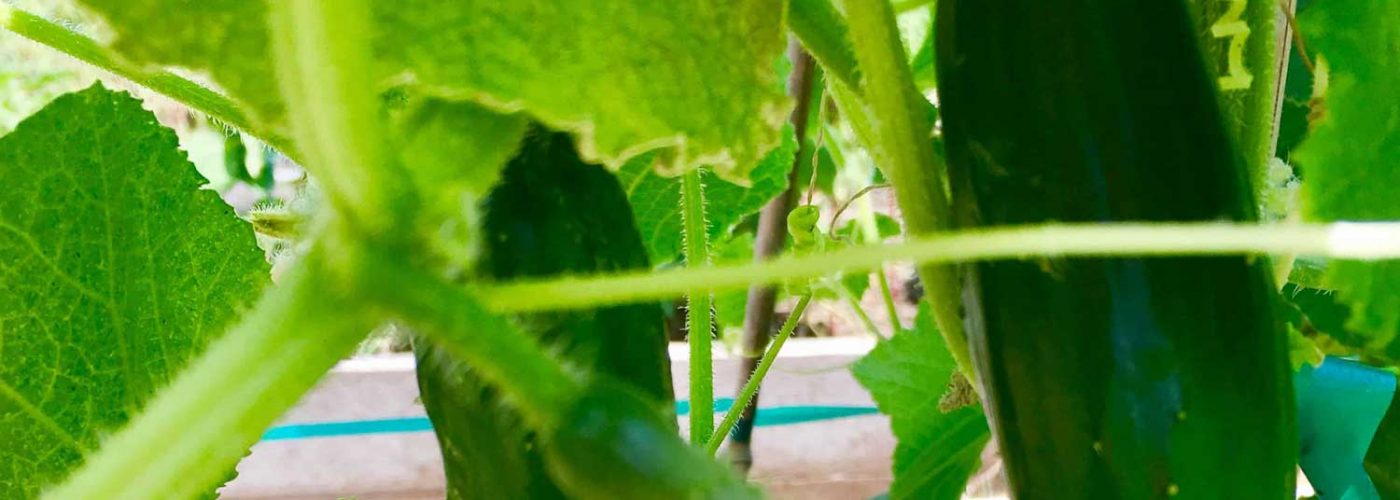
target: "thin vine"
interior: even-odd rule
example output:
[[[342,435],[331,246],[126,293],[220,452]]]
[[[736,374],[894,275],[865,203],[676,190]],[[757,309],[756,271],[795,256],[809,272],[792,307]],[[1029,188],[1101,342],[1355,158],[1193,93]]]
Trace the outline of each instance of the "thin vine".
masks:
[[[519,281],[482,289],[483,299],[496,311],[520,312],[585,307],[663,299],[701,288],[713,292],[736,290],[755,283],[773,283],[818,277],[837,271],[869,271],[890,260],[945,264],[978,261],[1023,259],[1037,257],[1117,257],[1296,254],[1311,256],[1367,260],[1400,258],[1400,222],[1369,222],[1321,224],[1271,224],[1200,222],[1196,223],[1090,223],[999,227],[939,233],[911,238],[899,244],[857,246],[813,255],[787,256],[760,263],[713,266],[706,268]]]
[[[717,451],[746,408],[750,405],[764,378],[776,359],[786,340],[791,336],[812,298],[812,294],[808,293],[801,296],[778,333],[762,356],[760,363],[736,397],[734,403],[727,412],[715,432],[706,442],[706,449],[712,456]]]

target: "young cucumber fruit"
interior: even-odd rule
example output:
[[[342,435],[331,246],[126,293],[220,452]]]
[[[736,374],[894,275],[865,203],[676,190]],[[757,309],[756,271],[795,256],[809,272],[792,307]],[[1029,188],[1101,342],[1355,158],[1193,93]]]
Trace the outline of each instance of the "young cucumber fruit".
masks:
[[[482,206],[482,254],[477,271],[481,279],[500,280],[574,273],[612,272],[648,268],[647,258],[625,194],[614,176],[599,166],[583,163],[567,135],[535,130],[526,139],[519,153],[506,165],[500,182],[489,194]],[[415,347],[419,361],[418,376],[423,402],[436,428],[446,468],[449,498],[565,498],[547,469],[540,436],[525,428],[518,414],[489,385],[443,350],[421,340]],[[625,387],[645,404],[633,403],[629,409],[644,408],[656,415],[671,415],[672,389],[661,307],[649,303],[584,310],[530,314],[515,318],[523,330],[534,335],[575,368]],[[616,475],[637,474],[620,464],[598,459],[587,466]],[[675,425],[672,419],[669,429],[674,437]]]
[[[1273,318],[1274,294],[1264,258],[1213,257],[1205,258],[1044,259],[987,263],[966,267],[964,301],[970,348],[1016,498],[1292,498],[1297,442],[1286,338]],[[941,0],[936,18],[938,88],[955,210],[960,226],[985,226],[1063,222],[1256,220],[1249,180],[1221,122],[1216,99],[1197,50],[1184,2],[1167,0]]]

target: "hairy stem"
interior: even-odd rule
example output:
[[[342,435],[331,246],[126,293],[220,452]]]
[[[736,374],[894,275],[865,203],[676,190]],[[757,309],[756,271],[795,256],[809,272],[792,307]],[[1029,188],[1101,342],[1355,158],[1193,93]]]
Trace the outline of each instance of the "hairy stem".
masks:
[[[377,324],[379,319],[360,307],[351,307],[328,283],[321,254],[315,250],[275,288],[269,291],[239,325],[218,340],[122,430],[104,442],[103,447],[63,484],[45,494],[46,499],[93,498],[192,498],[207,494],[222,481],[273,421],[284,413]]]
[[[845,4],[854,52],[865,79],[861,99],[863,110],[846,110],[868,114],[869,133],[863,138],[892,183],[909,232],[914,235],[933,233],[951,227],[952,217],[946,190],[943,165],[932,149],[932,124],[922,110],[926,106],[914,82],[889,2],[849,0]],[[936,323],[961,372],[971,380],[975,380],[960,313],[960,282],[954,267],[926,264],[918,268]]]
[[[711,349],[712,324],[710,291],[696,288],[688,291],[687,323],[688,339],[690,350],[690,365],[689,369],[691,414],[690,419],[690,435],[693,443],[706,443],[713,432],[713,365]],[[699,168],[682,175],[682,216],[684,224],[686,266],[692,269],[701,269],[709,266],[707,223],[705,216],[704,197]]]
[[[750,404],[757,393],[763,379],[775,361],[783,345],[795,329],[812,296],[809,292],[801,297],[764,354],[759,364],[736,397],[733,406],[728,410],[715,433],[706,442],[707,451],[712,455],[716,452],[741,415]]]
[[[0,27],[128,80],[179,102],[197,111],[258,138],[290,158],[299,159],[299,155],[289,138],[252,122],[232,100],[216,92],[168,71],[153,71],[124,62],[94,41],[61,25],[0,2]]]
[[[323,185],[334,207],[356,227],[369,233],[383,233],[394,227],[397,215],[403,215],[403,207],[394,205],[406,201],[405,177],[394,170],[384,144],[371,70],[371,18],[367,0],[350,0],[332,3],[315,0],[271,1],[270,21],[278,79],[297,142],[304,147],[305,165]]]
[[[803,158],[814,153],[806,139],[813,89],[820,81],[813,59],[795,38],[789,38],[788,56],[794,65],[787,83],[787,93],[797,102],[788,118],[798,140],[798,150],[787,173],[787,188],[762,207],[757,225],[753,255],[755,261],[766,261],[781,254],[788,235],[786,219],[797,199],[800,181],[797,177]],[[764,348],[769,342],[774,318],[777,290],[773,285],[759,284],[750,287],[747,294],[742,335],[739,377],[748,377],[756,368]],[[745,474],[752,463],[752,456],[748,449],[753,417],[753,408],[742,410],[730,448],[731,463]]]
[[[429,273],[404,264],[395,253],[385,253],[370,259],[376,271],[362,287],[372,300],[387,307],[401,321],[413,326],[455,357],[471,365],[473,370],[508,396],[534,430],[542,432],[556,428],[558,418],[565,414],[577,395],[583,391],[581,382],[566,372],[564,366],[549,354],[539,342],[506,318],[487,309],[474,292]]]
[[[825,276],[833,272],[872,270],[885,262],[948,263],[1040,257],[1130,257],[1297,253],[1301,255],[1367,260],[1400,258],[1400,222],[1267,225],[1248,223],[1097,223],[985,228],[913,237],[901,244],[860,246],[822,254],[782,257],[766,262],[658,272],[636,272],[586,277],[578,276],[502,284],[483,289],[483,297],[491,308],[500,311],[529,311],[588,307],[663,299],[698,289],[716,292],[740,289],[755,283],[774,283]]]

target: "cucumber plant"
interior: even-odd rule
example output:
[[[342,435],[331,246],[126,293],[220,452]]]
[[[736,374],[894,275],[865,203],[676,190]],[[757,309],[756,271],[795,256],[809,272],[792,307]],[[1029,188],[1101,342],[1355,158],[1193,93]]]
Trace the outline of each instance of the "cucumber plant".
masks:
[[[1324,351],[1394,368],[1400,357],[1400,177],[1400,80],[1400,2],[1319,0],[1297,16],[1297,52],[1315,62],[1307,131],[1292,151],[1275,151],[1286,27],[1274,2],[914,1],[809,0],[470,2],[72,0],[85,23],[63,23],[0,3],[0,27],[116,76],[115,84],[164,95],[232,130],[230,165],[244,164],[243,135],[305,168],[311,181],[295,211],[243,222],[201,184],[177,137],[134,97],[100,84],[56,98],[0,140],[0,498],[189,498],[214,493],[265,430],[370,331],[390,323],[414,331],[423,401],[438,434],[452,498],[509,496],[591,498],[748,498],[763,494],[713,457],[819,288],[850,292],[844,284],[892,261],[914,261],[927,294],[907,329],[887,301],[894,333],[852,369],[890,419],[897,440],[890,497],[957,498],[994,432],[1018,498],[1070,494],[1097,497],[1277,498],[1291,495],[1297,449],[1289,354]],[[899,204],[905,241],[886,245],[873,213],[839,234],[826,210],[804,205],[794,213],[797,245],[779,257],[751,263],[716,260],[716,245],[738,242],[746,218],[789,187],[794,158],[812,160],[797,192],[857,193],[887,180]],[[729,294],[756,284],[786,284],[798,302],[729,415],[714,425],[710,335]],[[785,35],[792,32],[825,75],[810,127],[783,126],[795,104],[783,91]],[[688,301],[691,394],[673,395],[656,300]],[[1395,496],[1394,408],[1364,460],[1375,493]],[[1259,223],[1260,204],[1293,196],[1278,189],[1302,184],[1298,208],[1269,223]],[[278,279],[272,284],[253,235],[278,240]],[[687,444],[668,411],[679,395],[693,403]],[[1284,282],[1330,297],[1323,306],[1278,292]],[[879,176],[851,174],[867,158]],[[272,186],[235,167],[238,179]]]

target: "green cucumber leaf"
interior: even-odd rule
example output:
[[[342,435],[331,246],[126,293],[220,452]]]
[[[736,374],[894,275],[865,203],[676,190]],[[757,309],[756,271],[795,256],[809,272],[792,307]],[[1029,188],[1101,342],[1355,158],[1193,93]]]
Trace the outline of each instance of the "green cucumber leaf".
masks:
[[[1303,215],[1314,220],[1400,220],[1400,198],[1394,194],[1400,183],[1400,101],[1392,97],[1400,84],[1400,25],[1392,21],[1400,17],[1400,2],[1337,1],[1313,4],[1298,20],[1320,70],[1325,65],[1327,71],[1324,114],[1291,157],[1302,169]],[[1371,262],[1334,260],[1328,265],[1327,282],[1337,290],[1337,299],[1351,309],[1344,328],[1361,336],[1352,344],[1366,354],[1375,353],[1394,362],[1400,352],[1400,261]],[[1396,449],[1396,410],[1393,404],[1365,462],[1382,497],[1400,497],[1395,471],[1400,470],[1400,453]]]
[[[1400,360],[1400,261],[1367,262],[1343,260],[1333,260],[1329,266],[1329,282],[1335,283],[1339,300],[1349,305],[1352,313],[1346,324],[1347,329],[1354,331],[1366,337],[1358,347],[1386,352],[1394,359]]]
[[[1307,219],[1329,221],[1400,220],[1400,197],[1396,197],[1396,187],[1400,185],[1400,101],[1392,97],[1400,84],[1400,25],[1392,21],[1400,18],[1400,2],[1337,1],[1314,4],[1299,18],[1309,51],[1329,68],[1323,116],[1291,157],[1302,170],[1303,213]],[[1352,309],[1345,328],[1367,337],[1357,347],[1381,351],[1390,350],[1400,335],[1400,261],[1371,262],[1332,260],[1328,267],[1327,282],[1337,290],[1337,298]]]
[[[1382,499],[1400,499],[1400,388],[1394,392],[1390,405],[1374,435],[1372,441],[1363,461],[1363,465]]]
[[[788,183],[787,175],[792,166],[797,147],[792,127],[784,127],[780,145],[767,153],[749,173],[749,187],[743,187],[710,175],[709,169],[701,172],[705,185],[706,212],[710,241],[718,241],[745,217],[757,212],[771,199],[786,190]],[[680,177],[661,176],[650,167],[651,155],[643,155],[625,165],[617,174],[627,193],[640,231],[653,263],[658,264],[672,261],[681,253],[682,229],[680,215]]]
[[[428,204],[444,204],[460,209],[460,200],[454,199],[464,193],[484,194],[499,180],[501,169],[516,151],[527,130],[528,119],[520,114],[503,115],[474,104],[429,98],[414,102],[405,113],[398,117],[395,129],[400,160],[421,193],[427,196],[446,196],[447,200],[429,200]]]
[[[939,407],[945,388],[957,369],[935,325],[927,301],[921,301],[914,328],[901,332],[882,342],[852,368],[853,376],[870,392],[881,412],[889,416],[893,432],[898,441],[894,458],[894,480],[888,496],[893,499],[959,499],[969,477],[979,467],[981,450],[991,436],[980,406],[964,407],[945,413]]]
[[[784,49],[782,5],[779,0],[640,2],[625,0],[585,1],[467,1],[413,0],[405,2],[372,2],[377,22],[375,48],[379,80],[387,84],[406,83],[434,96],[475,102],[501,112],[524,111],[555,129],[574,132],[584,159],[618,167],[634,155],[660,147],[668,148],[657,166],[676,173],[704,163],[729,180],[748,179],[748,170],[776,142],[789,105],[772,67]],[[136,62],[203,70],[272,130],[286,132],[285,105],[280,100],[271,60],[264,1],[216,0],[192,9],[187,0],[80,0],[105,18],[114,32],[113,48]]]
[[[1400,338],[1392,338],[1387,342],[1379,344],[1375,335],[1351,327],[1352,308],[1340,299],[1338,293],[1332,291],[1301,287],[1289,283],[1282,292],[1286,300],[1298,309],[1308,326],[1345,348],[1340,354],[1362,354],[1370,361],[1392,364],[1400,363]],[[1304,325],[1293,322],[1294,328],[1303,328]]]
[[[135,415],[151,397],[213,339],[266,284],[268,268],[249,225],[239,220],[214,192],[200,189],[204,181],[177,146],[177,138],[133,97],[98,86],[60,97],[0,139],[0,270],[0,452],[0,498],[31,498],[78,466],[86,454]]]
[[[112,31],[109,35],[113,49],[125,58],[138,63],[203,70],[236,100],[249,107],[256,120],[273,127],[283,136],[291,136],[286,124],[286,113],[274,73],[267,25],[268,13],[263,1],[216,0],[194,4],[179,0],[79,0],[78,2],[103,17]]]
[[[470,267],[479,248],[475,232],[475,205],[499,180],[503,166],[517,150],[527,131],[528,119],[521,114],[500,114],[469,102],[425,98],[413,101],[396,119],[393,128],[399,159],[422,199],[423,220],[419,233],[427,235],[431,251],[444,260],[448,268],[455,272]]]
[[[524,110],[553,128],[577,133],[583,159],[618,167],[628,158],[661,145],[669,147],[659,166],[677,174],[691,166],[710,165],[720,176],[733,180],[748,179],[748,170],[779,140],[778,131],[786,119],[788,104],[778,75],[771,70],[785,48],[780,0],[756,0],[641,2],[625,0],[585,1],[443,2],[439,0],[418,0],[392,3],[376,2],[383,35],[375,45],[393,72],[407,71],[422,85],[448,96],[460,96],[503,110]]]

